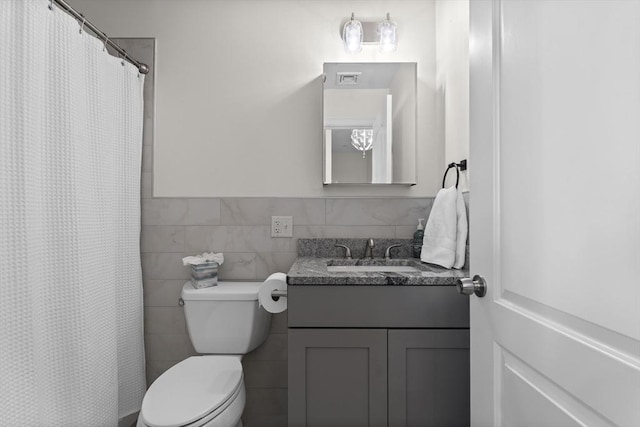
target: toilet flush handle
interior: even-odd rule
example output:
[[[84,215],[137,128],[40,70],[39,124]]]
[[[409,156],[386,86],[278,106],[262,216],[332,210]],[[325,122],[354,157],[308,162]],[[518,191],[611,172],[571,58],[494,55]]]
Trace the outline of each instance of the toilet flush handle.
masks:
[[[185,304],[183,299],[181,296],[178,300],[178,305],[182,307]]]

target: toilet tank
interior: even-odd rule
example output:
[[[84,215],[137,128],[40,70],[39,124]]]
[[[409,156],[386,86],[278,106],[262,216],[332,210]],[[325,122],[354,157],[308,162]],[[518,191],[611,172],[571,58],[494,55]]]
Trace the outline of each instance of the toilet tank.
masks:
[[[204,354],[236,354],[241,355],[249,352],[257,347],[265,341],[270,327],[271,314],[258,305],[258,291],[262,282],[231,282],[219,281],[217,286],[195,289],[188,281],[183,287],[181,296],[184,303],[185,315],[190,338],[196,352]]]

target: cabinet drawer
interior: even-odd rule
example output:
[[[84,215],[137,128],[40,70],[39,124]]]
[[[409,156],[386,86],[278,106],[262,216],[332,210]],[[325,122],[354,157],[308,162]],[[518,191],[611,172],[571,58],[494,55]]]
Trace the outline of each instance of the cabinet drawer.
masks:
[[[288,327],[297,327],[413,328],[469,328],[469,299],[457,293],[456,286],[316,286],[299,285],[288,287]]]

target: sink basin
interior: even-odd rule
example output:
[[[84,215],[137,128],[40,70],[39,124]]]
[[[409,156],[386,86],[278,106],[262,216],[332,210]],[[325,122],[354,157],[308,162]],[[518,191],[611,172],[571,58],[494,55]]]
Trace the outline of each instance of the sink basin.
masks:
[[[420,272],[421,270],[417,268],[412,266],[402,265],[333,265],[331,266],[327,266],[327,271],[330,272],[384,272],[388,273],[392,272],[399,273],[416,272]]]

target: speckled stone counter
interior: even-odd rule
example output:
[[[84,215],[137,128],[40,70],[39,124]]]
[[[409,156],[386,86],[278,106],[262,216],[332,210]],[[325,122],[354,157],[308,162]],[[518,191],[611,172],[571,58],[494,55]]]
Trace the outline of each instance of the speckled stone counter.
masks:
[[[298,239],[298,258],[294,263],[287,275],[287,281],[289,285],[449,285],[453,286],[458,278],[468,277],[468,270],[446,269],[436,265],[424,263],[418,259],[410,258],[411,239],[375,239],[374,259],[363,259],[367,239],[326,239]],[[418,268],[418,272],[329,272],[327,266],[350,266],[408,266]],[[393,260],[387,261],[383,258],[384,250],[394,244],[399,244],[403,246],[392,250]],[[351,248],[353,260],[344,259],[344,249],[335,247],[336,244],[344,244]]]
[[[331,272],[327,270],[328,265],[389,265],[384,259],[364,260],[348,260],[344,259],[299,257],[292,266],[287,275],[287,285],[451,285],[455,285],[457,279],[468,276],[468,272],[464,270],[449,270],[435,265],[423,263],[416,259],[395,259],[392,264],[417,267],[419,272]]]

